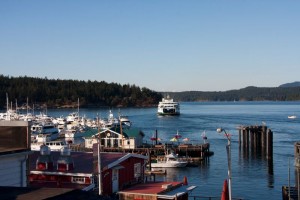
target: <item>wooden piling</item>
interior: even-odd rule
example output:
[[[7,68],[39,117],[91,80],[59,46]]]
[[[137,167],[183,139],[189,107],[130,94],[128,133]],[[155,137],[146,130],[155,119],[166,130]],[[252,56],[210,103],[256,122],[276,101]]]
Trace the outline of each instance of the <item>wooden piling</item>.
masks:
[[[269,159],[273,158],[273,133],[269,128],[267,131],[267,148],[266,155],[267,159]]]
[[[244,152],[244,153],[248,153],[250,148],[251,154],[251,155],[255,157],[258,155],[262,155],[269,159],[273,158],[273,132],[264,125],[262,126],[243,126],[239,127],[239,146],[240,144],[242,148]]]

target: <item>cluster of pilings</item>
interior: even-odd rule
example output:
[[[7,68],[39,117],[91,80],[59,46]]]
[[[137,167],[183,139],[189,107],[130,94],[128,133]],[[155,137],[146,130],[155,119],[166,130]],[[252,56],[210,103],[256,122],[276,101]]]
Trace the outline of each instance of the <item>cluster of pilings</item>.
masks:
[[[261,154],[260,155],[264,156],[268,159],[272,159],[273,157],[273,132],[265,126],[264,125],[262,126],[241,126],[238,128],[239,132],[239,138],[238,143],[239,141],[239,147],[243,149],[246,153],[249,153],[249,149],[251,153],[253,155]]]

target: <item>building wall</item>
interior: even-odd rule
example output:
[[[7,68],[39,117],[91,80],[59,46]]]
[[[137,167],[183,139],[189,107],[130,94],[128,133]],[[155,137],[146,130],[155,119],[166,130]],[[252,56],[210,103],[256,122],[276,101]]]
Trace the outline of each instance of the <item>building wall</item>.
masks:
[[[144,176],[144,171],[143,169],[144,161],[143,159],[131,157],[131,158],[128,159],[122,162],[121,165],[125,167],[124,168],[119,170],[119,183],[120,189],[122,189],[128,186],[142,181]],[[140,163],[141,171],[141,175],[140,173],[139,177],[135,177],[135,172],[134,168],[136,163]]]
[[[47,182],[55,182],[59,184],[58,182],[65,183],[75,183],[80,185],[81,184],[88,185],[92,184],[92,177],[78,176],[77,177],[74,173],[74,176],[66,175],[61,175],[55,174],[57,175],[38,174],[32,174],[34,173],[30,174],[29,179],[30,182],[34,181]],[[76,180],[80,180],[78,179],[82,179],[82,181],[74,181]]]
[[[12,154],[4,156],[0,156],[0,186],[7,186],[22,187],[26,187],[27,185],[27,159],[27,155],[25,154]]]
[[[6,186],[27,187],[27,175],[28,171],[27,169],[28,165],[27,156],[30,152],[30,123],[23,121],[0,121],[0,186]]]
[[[119,190],[121,190],[133,184],[135,184],[139,182],[142,182],[144,178],[144,159],[132,157],[120,163],[120,167],[121,166],[125,168],[119,169]],[[107,195],[113,194],[112,193],[112,169],[109,169],[102,172],[102,194]],[[140,163],[141,173],[138,178],[136,176],[134,168],[136,163]]]

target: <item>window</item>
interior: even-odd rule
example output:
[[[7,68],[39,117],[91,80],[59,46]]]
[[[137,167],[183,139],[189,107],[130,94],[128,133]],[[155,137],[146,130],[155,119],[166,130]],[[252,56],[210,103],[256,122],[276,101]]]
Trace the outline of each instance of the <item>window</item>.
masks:
[[[72,177],[72,183],[85,183],[85,177]]]
[[[141,175],[141,163],[135,163],[134,166],[134,176],[135,178],[139,178]]]

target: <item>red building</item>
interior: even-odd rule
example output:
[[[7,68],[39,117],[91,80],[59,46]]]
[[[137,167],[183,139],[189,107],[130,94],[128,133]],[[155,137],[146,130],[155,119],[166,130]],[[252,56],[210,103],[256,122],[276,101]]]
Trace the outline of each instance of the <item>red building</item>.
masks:
[[[95,169],[94,171],[98,174],[99,170],[99,166],[101,166],[101,175],[100,179],[101,185],[101,189],[99,190],[99,194],[108,195],[119,191],[125,188],[127,188],[138,183],[143,183],[144,179],[144,173],[146,164],[148,157],[139,154],[125,153],[109,153],[101,152],[99,155],[96,146],[98,145],[94,145],[94,157],[100,157],[100,164],[96,158],[95,166],[94,164]],[[99,176],[98,181],[99,183]]]
[[[46,187],[69,188],[80,189],[88,191],[95,187],[94,181],[93,164],[93,153],[71,152],[69,148],[65,148],[60,152],[51,152],[49,147],[45,145],[41,147],[41,151],[36,151],[31,155],[29,157],[30,166],[29,185],[39,187]]]
[[[71,152],[67,147],[60,152],[51,152],[47,146],[42,147],[40,152],[33,152],[33,154],[29,156],[30,167],[29,186],[44,187],[70,188],[86,190],[99,190],[99,194],[110,195],[134,184],[143,182],[144,178],[144,170],[148,157],[139,154],[123,153],[98,153],[98,149],[94,147],[94,152]],[[99,172],[98,167],[101,167],[101,176],[98,176]]]

